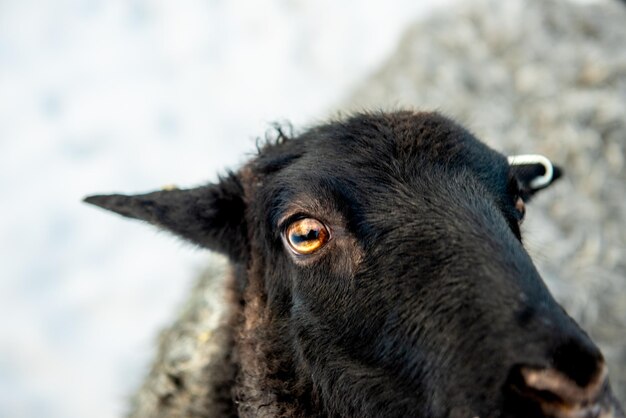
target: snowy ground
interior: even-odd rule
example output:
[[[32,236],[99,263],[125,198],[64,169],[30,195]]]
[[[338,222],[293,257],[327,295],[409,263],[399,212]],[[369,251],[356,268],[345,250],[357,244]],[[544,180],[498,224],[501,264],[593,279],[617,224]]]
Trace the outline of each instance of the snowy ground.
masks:
[[[203,266],[206,254],[148,227],[123,220],[79,203],[83,196],[93,192],[146,191],[172,182],[185,187],[214,179],[217,173],[242,161],[271,121],[289,119],[299,126],[316,121],[389,55],[407,24],[442,0],[400,0],[395,2],[354,0],[198,1],[0,0],[0,317],[0,417],[114,417],[124,413],[127,395],[138,385],[151,356],[155,336],[180,303],[196,272]]]

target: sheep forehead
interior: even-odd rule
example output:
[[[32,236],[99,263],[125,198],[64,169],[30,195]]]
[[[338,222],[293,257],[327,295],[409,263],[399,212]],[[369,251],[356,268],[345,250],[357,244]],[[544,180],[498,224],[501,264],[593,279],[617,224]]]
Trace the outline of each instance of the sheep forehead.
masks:
[[[416,225],[429,219],[437,221],[466,212],[479,212],[484,215],[485,204],[479,202],[490,202],[496,198],[497,189],[491,192],[467,172],[458,173],[451,177],[444,177],[443,173],[431,170],[427,173],[423,173],[417,178],[403,180],[387,173],[376,173],[368,169],[357,175],[349,170],[337,169],[323,172],[311,170],[303,177],[291,174],[299,168],[295,166],[282,172],[268,184],[264,191],[266,205],[259,208],[260,212],[270,215],[269,223],[273,229],[295,214],[303,214],[317,217],[332,225],[345,225],[350,230],[360,236],[358,232],[364,228],[369,241],[377,229],[389,227],[407,222]],[[501,181],[503,189],[506,182]],[[376,230],[371,229],[376,224]]]
[[[270,222],[275,225],[279,219],[294,208],[313,208],[302,212],[317,213],[316,208],[324,208],[326,212],[343,212],[344,219],[353,219],[353,214],[344,212],[357,209],[374,195],[385,197],[391,204],[396,198],[414,196],[425,190],[443,193],[443,197],[468,192],[468,187],[459,178],[474,180],[473,185],[486,185],[486,189],[501,197],[506,191],[508,164],[504,156],[488,148],[462,127],[439,115],[401,112],[389,115],[360,115],[345,122],[330,123],[306,132],[298,137],[268,147],[259,154],[256,167],[258,184],[267,198],[272,218]],[[401,197],[398,191],[405,192]]]
[[[461,145],[456,146],[457,150],[449,151],[445,155],[429,149],[411,154],[398,153],[374,143],[369,147],[362,146],[354,147],[350,144],[342,146],[326,141],[325,147],[317,144],[274,176],[274,183],[279,187],[290,189],[299,194],[306,192],[314,196],[323,196],[327,194],[343,197],[347,194],[358,199],[359,192],[368,195],[379,190],[383,193],[400,189],[404,190],[417,189],[451,191],[458,187],[459,192],[467,192],[463,179],[476,181],[499,194],[505,191],[509,173],[509,168],[505,157],[485,147],[487,152],[479,148],[483,145],[477,142],[461,149]],[[432,151],[435,155],[429,155],[426,151]]]
[[[332,123],[306,133],[294,141],[302,150],[300,167],[305,177],[308,171],[316,172],[325,169],[334,171],[338,176],[344,172],[349,176],[361,172],[368,174],[392,175],[398,173],[419,173],[432,167],[454,170],[464,169],[481,173],[488,169],[496,167],[501,171],[508,171],[508,165],[504,156],[494,151],[478,140],[467,130],[453,121],[435,113],[400,112],[383,115],[359,115],[341,123]]]
[[[467,170],[476,172],[483,176],[493,175],[493,171],[508,172],[508,165],[505,157],[489,148],[478,140],[467,130],[455,122],[437,113],[401,111],[403,112],[359,114],[347,119],[315,127],[293,138],[284,137],[281,130],[278,140],[267,144],[259,150],[259,154],[252,164],[253,169],[261,179],[290,167],[289,176],[305,180],[319,174],[350,178],[362,174],[364,179],[401,174],[418,175],[432,167],[450,170]]]

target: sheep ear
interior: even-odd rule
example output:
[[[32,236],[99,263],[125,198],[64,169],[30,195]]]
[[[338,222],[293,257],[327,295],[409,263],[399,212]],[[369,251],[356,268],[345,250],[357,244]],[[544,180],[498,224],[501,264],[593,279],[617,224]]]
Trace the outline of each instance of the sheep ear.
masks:
[[[230,174],[218,183],[186,190],[176,189],[164,190],[138,195],[125,195],[117,194],[88,196],[84,201],[127,217],[142,220],[167,230],[187,240],[204,247],[227,255],[235,261],[244,261],[247,257],[247,229],[245,219],[245,206],[241,182],[235,174]]]
[[[563,172],[560,167],[555,165],[547,158],[541,155],[515,155],[508,157],[511,175],[517,179],[522,197],[525,201],[530,200],[534,194],[540,190],[547,188],[562,176]]]

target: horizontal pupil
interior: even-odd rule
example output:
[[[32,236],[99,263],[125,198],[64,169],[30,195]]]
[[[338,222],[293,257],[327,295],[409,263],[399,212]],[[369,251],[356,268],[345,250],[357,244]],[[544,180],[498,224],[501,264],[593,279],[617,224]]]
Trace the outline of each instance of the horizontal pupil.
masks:
[[[307,234],[291,234],[290,238],[293,244],[299,244],[319,239],[319,230],[309,230]]]

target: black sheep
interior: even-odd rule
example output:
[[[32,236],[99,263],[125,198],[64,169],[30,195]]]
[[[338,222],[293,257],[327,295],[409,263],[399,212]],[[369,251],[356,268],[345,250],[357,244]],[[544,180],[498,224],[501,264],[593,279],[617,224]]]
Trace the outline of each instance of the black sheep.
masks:
[[[405,112],[365,114],[313,128],[295,138],[279,137],[237,172],[226,175],[219,183],[188,190],[167,190],[136,196],[113,195],[88,197],[86,201],[129,217],[147,221],[204,247],[228,255],[237,273],[234,283],[240,313],[233,323],[233,363],[224,368],[233,375],[223,406],[233,416],[338,417],[621,417],[625,416],[611,393],[602,354],[590,339],[553,299],[522,245],[519,225],[524,217],[524,203],[561,174],[551,163],[509,159],[487,147],[461,126],[436,113]]]

